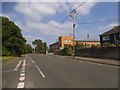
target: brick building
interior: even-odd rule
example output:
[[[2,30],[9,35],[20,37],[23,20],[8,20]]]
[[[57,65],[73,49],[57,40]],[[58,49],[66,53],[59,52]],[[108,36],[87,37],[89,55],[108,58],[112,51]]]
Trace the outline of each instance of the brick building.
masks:
[[[61,36],[58,38],[58,42],[54,43],[49,46],[51,51],[54,51],[59,49],[63,49],[65,47],[63,46],[69,45],[73,45],[73,43],[72,36]]]
[[[49,46],[50,47],[50,51],[55,51],[61,49],[65,48],[64,47],[64,46],[69,45],[73,45],[73,43],[72,36],[61,36],[58,38],[58,42],[54,43]],[[91,47],[93,45],[100,45],[100,42],[98,41],[94,41],[86,40],[88,41],[82,40],[75,40],[77,41],[81,44],[85,45],[87,47]]]
[[[100,41],[90,40],[75,40],[77,41],[81,44],[82,44],[87,47],[95,46],[100,45]]]

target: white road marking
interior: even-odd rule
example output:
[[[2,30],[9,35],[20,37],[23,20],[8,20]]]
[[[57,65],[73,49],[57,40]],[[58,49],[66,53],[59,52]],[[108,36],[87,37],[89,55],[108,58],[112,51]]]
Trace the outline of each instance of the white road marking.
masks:
[[[24,82],[20,82],[20,84],[19,82],[17,88],[24,88],[25,84]]]
[[[24,70],[21,71],[22,73],[26,71]]]
[[[24,66],[23,68],[22,66],[22,70],[25,70]]]
[[[19,81],[17,88],[24,88],[25,86],[25,82],[24,84],[25,78],[25,66],[26,64],[24,59],[23,62],[23,63],[20,76]],[[22,61],[16,66],[19,67],[19,65],[20,65]]]
[[[19,61],[19,62],[16,66],[14,70],[15,71],[17,71],[22,61],[23,60]]]
[[[34,63],[34,62],[31,58],[32,63]]]
[[[25,73],[21,73],[20,75],[21,77],[25,76]]]
[[[19,81],[24,81],[25,79],[25,77],[21,77],[20,76]]]
[[[36,64],[36,67],[44,79],[45,76]]]

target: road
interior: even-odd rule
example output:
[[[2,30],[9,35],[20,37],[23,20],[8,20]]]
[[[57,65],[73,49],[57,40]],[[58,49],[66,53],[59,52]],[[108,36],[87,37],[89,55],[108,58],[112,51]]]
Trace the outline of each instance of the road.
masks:
[[[33,54],[29,54],[19,60],[12,60],[5,63],[7,64],[3,64],[3,85],[2,83],[3,88],[117,88],[118,86],[118,67],[116,66],[100,64],[96,63],[84,62],[79,60],[75,60],[68,58],[63,57],[61,56],[47,55]]]

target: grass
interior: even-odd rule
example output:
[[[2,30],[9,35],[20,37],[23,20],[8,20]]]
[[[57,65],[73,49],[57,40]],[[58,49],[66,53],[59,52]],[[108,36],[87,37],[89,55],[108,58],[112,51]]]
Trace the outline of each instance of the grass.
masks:
[[[2,56],[1,58],[0,56],[0,61],[6,61],[11,60],[16,58],[18,57],[12,56]]]

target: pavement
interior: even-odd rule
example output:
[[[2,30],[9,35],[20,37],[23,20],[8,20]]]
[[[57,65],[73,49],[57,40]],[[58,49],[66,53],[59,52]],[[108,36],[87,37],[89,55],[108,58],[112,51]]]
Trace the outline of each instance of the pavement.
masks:
[[[118,88],[118,67],[116,66],[111,65],[103,64],[96,63],[83,61],[79,60],[76,60],[66,57],[51,55],[30,54],[29,54],[19,59],[7,61],[8,62],[3,62],[3,77],[2,75],[3,80],[2,87],[5,88],[47,88]]]
[[[120,62],[120,60],[110,59],[97,58],[83,57],[75,56],[75,58],[73,59],[78,60],[89,62],[97,63],[110,65],[117,66],[119,66]],[[72,60],[73,56],[61,56],[62,57],[67,58],[71,58]],[[54,55],[56,56],[60,56],[61,55]],[[51,54],[50,53],[50,55],[51,55]]]

